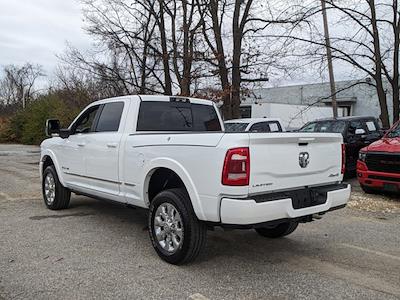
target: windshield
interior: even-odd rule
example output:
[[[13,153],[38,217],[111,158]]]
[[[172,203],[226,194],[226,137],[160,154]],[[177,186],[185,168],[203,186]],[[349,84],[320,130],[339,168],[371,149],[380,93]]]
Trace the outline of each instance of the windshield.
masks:
[[[346,125],[344,121],[322,121],[318,122],[312,122],[307,124],[302,128],[299,130],[302,132],[318,132],[339,133],[344,133],[345,127]]]
[[[244,132],[247,127],[249,123],[224,123],[226,133],[227,132]]]
[[[400,123],[397,124],[397,125],[393,127],[391,131],[387,134],[387,137],[392,138],[399,138],[400,136]]]

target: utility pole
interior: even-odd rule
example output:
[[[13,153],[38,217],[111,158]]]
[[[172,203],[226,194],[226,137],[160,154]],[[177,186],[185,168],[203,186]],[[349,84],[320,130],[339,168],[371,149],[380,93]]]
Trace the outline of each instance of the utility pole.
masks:
[[[328,66],[330,85],[331,98],[332,100],[333,117],[336,118],[338,117],[338,113],[336,97],[336,92],[334,75],[333,70],[332,58],[330,42],[329,33],[328,22],[327,17],[325,0],[321,0],[322,11],[323,19],[324,31],[325,39],[325,43],[327,55]]]

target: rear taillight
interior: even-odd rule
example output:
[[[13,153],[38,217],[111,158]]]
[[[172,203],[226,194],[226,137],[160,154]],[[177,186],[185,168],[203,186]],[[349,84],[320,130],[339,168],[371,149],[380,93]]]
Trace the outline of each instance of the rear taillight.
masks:
[[[346,155],[345,144],[340,145],[342,146],[341,149],[342,149],[341,154],[342,152],[342,156],[341,163],[342,161],[341,170],[341,174],[344,174],[345,172],[346,159]]]
[[[248,147],[241,147],[228,150],[226,154],[224,164],[222,176],[222,185],[239,186],[244,186],[249,184],[250,170],[250,155]]]

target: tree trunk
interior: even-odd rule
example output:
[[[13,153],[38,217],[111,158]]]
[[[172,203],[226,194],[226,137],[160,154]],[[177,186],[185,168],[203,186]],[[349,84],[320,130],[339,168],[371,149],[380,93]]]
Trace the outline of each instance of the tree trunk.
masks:
[[[189,96],[190,94],[190,82],[191,64],[191,60],[189,52],[189,28],[187,12],[188,8],[187,7],[188,5],[187,0],[182,0],[183,18],[183,65],[182,78],[180,83],[181,87],[181,95],[184,96]]]
[[[374,78],[376,82],[376,88],[378,96],[381,112],[380,118],[384,127],[386,128],[390,127],[389,112],[388,114],[387,99],[386,94],[383,86],[382,73],[382,65],[380,44],[379,33],[377,23],[376,11],[375,0],[369,0],[368,3],[370,7],[371,15],[371,20],[373,31],[374,56],[375,57],[374,61],[375,65],[376,73]]]
[[[164,6],[163,0],[159,0],[160,12],[159,22],[158,22],[160,33],[162,52],[163,57],[162,58],[164,73],[165,86],[164,93],[166,95],[172,95],[172,82],[170,73],[169,60],[169,55],[167,47],[167,41],[165,29],[164,10],[163,4]]]
[[[377,78],[375,78],[376,84],[376,88],[378,96],[381,111],[380,118],[382,122],[383,127],[385,128],[389,128],[390,126],[389,113],[388,114],[387,99],[386,94],[383,85],[382,78],[381,76]]]
[[[240,94],[241,80],[240,67],[241,51],[242,33],[240,27],[240,12],[241,0],[235,0],[235,8],[233,18],[233,49],[232,72],[232,86],[231,90],[232,90],[231,94],[232,100],[231,98],[232,104],[231,102],[232,110],[232,118],[240,118]]]
[[[399,86],[398,82],[399,78],[397,76],[397,81],[392,85],[393,87],[393,123],[397,122],[399,120],[400,116],[400,105],[399,96],[400,98],[399,90]]]
[[[393,113],[393,123],[397,122],[400,117],[399,84],[399,59],[400,37],[400,20],[398,17],[398,1],[396,0],[393,3],[393,13],[394,15],[392,27],[393,26],[394,39],[393,62],[393,76],[391,82],[392,91]]]
[[[215,55],[218,63],[218,68],[222,89],[222,99],[223,103],[222,110],[225,121],[226,120],[232,119],[231,94],[231,86],[229,82],[228,74],[228,70],[226,64],[225,50],[224,49],[221,31],[221,27],[219,26],[218,9],[218,2],[215,0],[210,0],[210,11],[212,20],[214,37],[216,45],[216,51]]]

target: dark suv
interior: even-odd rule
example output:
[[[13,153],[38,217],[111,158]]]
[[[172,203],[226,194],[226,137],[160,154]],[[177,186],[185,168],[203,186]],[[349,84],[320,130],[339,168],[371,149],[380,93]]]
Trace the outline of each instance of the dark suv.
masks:
[[[318,132],[341,133],[343,136],[346,152],[346,172],[347,174],[355,172],[356,168],[359,150],[364,147],[379,139],[383,136],[383,132],[381,129],[379,121],[373,117],[340,117],[335,119],[333,118],[322,119],[310,122],[303,126],[299,131],[306,132]]]

